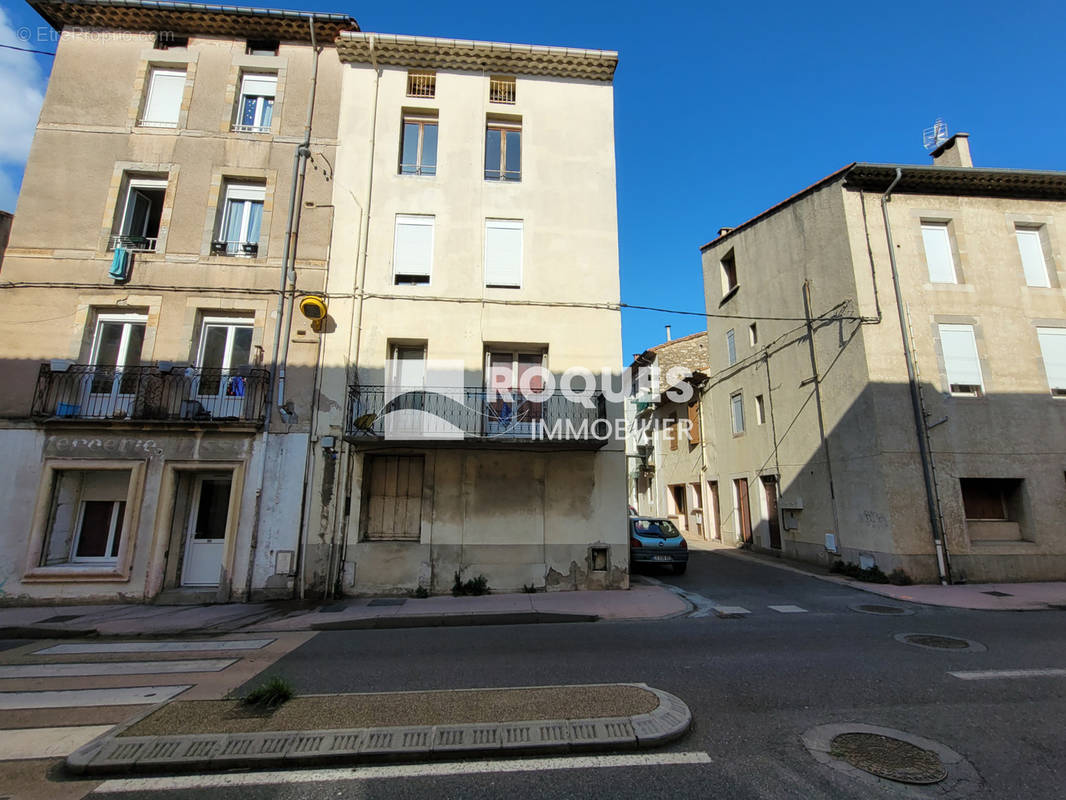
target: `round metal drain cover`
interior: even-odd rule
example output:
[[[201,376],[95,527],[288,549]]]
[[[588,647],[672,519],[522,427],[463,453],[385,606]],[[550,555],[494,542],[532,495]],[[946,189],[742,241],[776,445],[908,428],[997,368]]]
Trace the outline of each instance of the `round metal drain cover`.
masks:
[[[848,607],[852,610],[862,613],[878,615],[892,616],[899,615],[910,615],[914,613],[913,610],[898,606],[871,604],[856,604]]]
[[[829,754],[859,769],[879,777],[910,784],[933,784],[944,780],[948,773],[938,754],[905,741],[874,733],[853,732],[841,734],[832,739]]]
[[[987,649],[984,645],[974,641],[960,637],[926,633],[901,633],[894,636],[896,640],[902,643],[930,650],[947,650],[957,652],[983,652]]]

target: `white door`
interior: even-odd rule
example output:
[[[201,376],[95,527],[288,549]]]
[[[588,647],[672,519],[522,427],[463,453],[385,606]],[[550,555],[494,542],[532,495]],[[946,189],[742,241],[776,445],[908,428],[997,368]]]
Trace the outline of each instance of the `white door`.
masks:
[[[189,586],[219,586],[230,499],[231,475],[196,475],[193,482],[190,511],[187,529],[182,585]]]
[[[198,360],[200,371],[195,398],[203,409],[214,418],[240,418],[243,413],[247,379],[239,374],[239,368],[250,364],[253,326],[248,320],[205,319],[202,330]]]
[[[394,347],[388,373],[389,381],[385,398],[387,403],[393,403],[393,409],[384,422],[386,434],[392,436],[400,435],[415,436],[423,434],[426,428],[426,418],[424,412],[424,393],[426,373],[425,352],[423,347]]]

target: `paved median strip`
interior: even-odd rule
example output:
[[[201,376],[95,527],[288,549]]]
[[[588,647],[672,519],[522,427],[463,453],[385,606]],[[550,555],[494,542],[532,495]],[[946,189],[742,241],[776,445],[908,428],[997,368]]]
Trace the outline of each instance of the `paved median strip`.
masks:
[[[1066,677],[1066,669],[1055,668],[1039,669],[990,670],[978,671],[948,671],[949,675],[962,680],[980,680],[1013,679],[1048,677]]]

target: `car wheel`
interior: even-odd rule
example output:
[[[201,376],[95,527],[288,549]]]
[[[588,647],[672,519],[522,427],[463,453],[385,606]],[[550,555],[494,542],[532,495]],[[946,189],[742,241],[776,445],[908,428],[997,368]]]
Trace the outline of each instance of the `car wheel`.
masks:
[[[687,568],[687,564],[677,564],[673,566],[674,574],[681,575],[685,573]]]

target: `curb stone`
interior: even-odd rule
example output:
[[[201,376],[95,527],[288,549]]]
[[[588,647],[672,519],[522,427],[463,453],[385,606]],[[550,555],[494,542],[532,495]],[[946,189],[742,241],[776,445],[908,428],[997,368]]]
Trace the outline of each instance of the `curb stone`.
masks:
[[[430,614],[420,615],[371,617],[345,620],[314,622],[309,625],[311,630],[321,631],[462,626],[594,622],[599,620],[598,615],[574,613],[534,611],[530,612],[510,612],[458,614]]]
[[[657,695],[660,705],[651,713],[631,716],[562,720],[540,720],[494,723],[471,723],[334,730],[278,731],[252,733],[125,737],[119,734],[166,704],[157,705],[142,715],[96,739],[66,757],[66,771],[79,775],[102,775],[120,773],[211,771],[247,768],[290,768],[342,763],[351,764],[381,761],[422,760],[460,756],[524,755],[632,749],[654,747],[676,739],[688,731],[692,721],[690,708],[676,696],[641,683],[615,684],[638,687]]]

